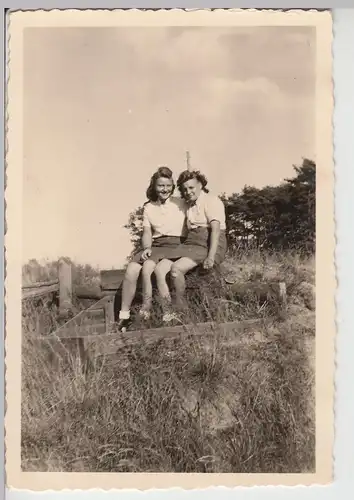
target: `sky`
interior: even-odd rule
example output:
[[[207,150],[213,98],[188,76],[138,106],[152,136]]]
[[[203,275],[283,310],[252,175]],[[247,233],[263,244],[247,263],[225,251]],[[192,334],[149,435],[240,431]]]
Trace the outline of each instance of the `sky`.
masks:
[[[207,175],[210,190],[215,194],[240,192],[245,185],[261,186],[278,184],[293,173],[293,164],[299,165],[304,157],[315,159],[315,34],[312,28],[301,27],[211,28],[154,27],[94,28],[27,28],[24,39],[23,248],[22,253],[23,264],[30,259],[55,259],[62,256],[103,268],[122,267],[131,248],[128,230],[123,228],[131,211],[146,201],[145,193],[150,177],[159,165],[169,165],[176,177],[185,167],[185,151],[190,150],[192,166]]]

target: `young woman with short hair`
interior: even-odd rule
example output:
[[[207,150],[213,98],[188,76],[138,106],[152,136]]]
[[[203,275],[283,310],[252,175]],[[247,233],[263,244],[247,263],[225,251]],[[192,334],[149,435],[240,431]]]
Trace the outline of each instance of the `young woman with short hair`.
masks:
[[[165,300],[168,305],[171,300],[169,291],[164,276],[167,268],[169,268],[176,294],[177,305],[182,305],[185,288],[185,273],[202,264],[204,269],[210,269],[219,264],[224,260],[227,251],[225,207],[222,201],[216,196],[208,192],[206,177],[198,171],[190,171],[186,170],[180,174],[177,184],[181,194],[187,205],[186,215],[187,223],[187,238],[174,252],[175,257],[179,257],[177,261],[171,263],[161,260],[155,269],[160,294]]]

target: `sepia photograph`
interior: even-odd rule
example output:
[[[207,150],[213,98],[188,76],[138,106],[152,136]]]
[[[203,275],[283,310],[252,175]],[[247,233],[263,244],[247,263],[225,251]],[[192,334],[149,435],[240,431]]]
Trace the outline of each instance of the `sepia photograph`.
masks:
[[[123,476],[132,485],[144,473],[179,474],[163,487],[178,485],[178,476],[207,477],[207,485],[328,483],[332,476],[334,289],[333,254],[334,249],[332,155],[331,17],[329,12],[214,12],[64,11],[11,13],[9,51],[7,233],[7,371],[14,389],[7,417],[7,439],[14,439],[12,479],[23,473],[44,473],[28,484],[51,488],[84,487],[74,473],[85,473],[92,487],[108,488],[94,473],[116,473],[116,486]]]

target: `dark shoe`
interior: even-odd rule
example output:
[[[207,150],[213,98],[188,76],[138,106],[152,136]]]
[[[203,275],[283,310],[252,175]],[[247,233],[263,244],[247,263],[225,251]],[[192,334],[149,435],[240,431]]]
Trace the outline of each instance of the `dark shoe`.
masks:
[[[132,322],[133,321],[129,318],[130,319],[119,319],[117,323],[116,324],[117,331],[120,332],[125,333],[128,329]]]

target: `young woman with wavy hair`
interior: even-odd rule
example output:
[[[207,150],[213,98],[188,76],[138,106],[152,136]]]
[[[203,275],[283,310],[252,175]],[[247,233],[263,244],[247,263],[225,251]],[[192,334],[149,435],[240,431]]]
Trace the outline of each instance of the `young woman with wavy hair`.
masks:
[[[131,305],[135,296],[140,273],[142,272],[143,304],[139,314],[144,318],[149,318],[152,301],[152,287],[151,276],[155,269],[158,262],[164,259],[169,265],[160,267],[159,280],[167,278],[162,273],[169,273],[172,263],[170,257],[176,258],[176,249],[180,247],[186,232],[186,204],[183,198],[173,196],[175,188],[172,171],[166,167],[161,167],[152,175],[146,194],[148,201],[144,204],[143,215],[143,231],[141,243],[142,248],[135,254],[127,267],[123,283],[121,307],[119,314],[118,330],[123,331],[128,328],[131,321],[130,314]]]

